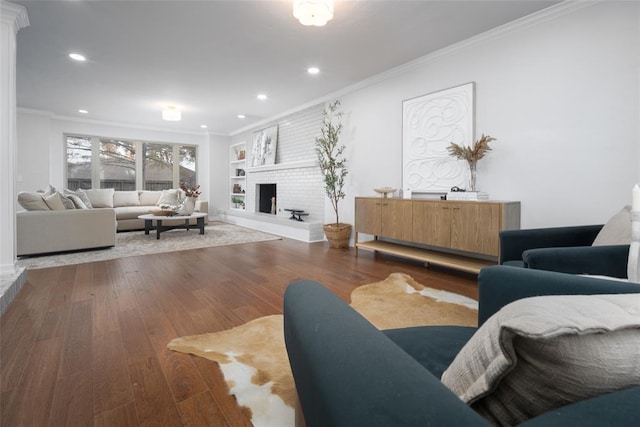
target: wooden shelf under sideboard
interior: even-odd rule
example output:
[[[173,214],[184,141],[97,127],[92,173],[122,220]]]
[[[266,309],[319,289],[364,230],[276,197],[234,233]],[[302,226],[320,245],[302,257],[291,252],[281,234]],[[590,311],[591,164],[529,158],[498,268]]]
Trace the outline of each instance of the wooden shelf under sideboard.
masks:
[[[478,274],[481,269],[488,266],[496,265],[496,262],[489,261],[453,254],[436,251],[415,247],[379,240],[371,240],[356,243],[356,249],[365,249],[425,262],[427,266],[431,264],[454,269],[474,274]]]

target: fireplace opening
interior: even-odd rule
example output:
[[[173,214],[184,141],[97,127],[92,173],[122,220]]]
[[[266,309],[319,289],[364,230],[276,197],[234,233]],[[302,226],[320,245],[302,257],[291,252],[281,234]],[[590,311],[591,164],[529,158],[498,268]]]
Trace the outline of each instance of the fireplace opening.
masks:
[[[262,213],[276,214],[276,194],[277,184],[258,184],[258,189],[257,193],[258,197],[258,211]]]

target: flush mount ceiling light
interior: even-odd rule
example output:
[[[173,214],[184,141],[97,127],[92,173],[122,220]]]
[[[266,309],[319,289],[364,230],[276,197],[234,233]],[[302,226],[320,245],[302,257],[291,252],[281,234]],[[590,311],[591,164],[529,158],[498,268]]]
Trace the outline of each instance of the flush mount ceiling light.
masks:
[[[319,68],[315,67],[311,67],[307,69],[307,72],[312,75],[320,74],[318,73],[320,72]]]
[[[162,112],[162,116],[163,120],[170,121],[180,121],[181,119],[181,111],[179,110],[174,106],[167,106]]]
[[[86,61],[86,57],[78,53],[70,53],[69,56],[72,59],[76,61],[82,62]]]
[[[302,25],[309,26],[324,26],[327,22],[333,18],[333,13],[334,9],[333,4],[333,0],[293,0],[293,16],[298,19]]]
[[[268,98],[266,94],[262,93],[261,93],[257,95],[257,99],[260,100],[266,100]]]
[[[79,113],[84,114],[88,114],[88,110],[83,109],[79,109],[78,112]]]
[[[238,114],[237,117],[239,119],[244,119],[247,117],[243,114]]]

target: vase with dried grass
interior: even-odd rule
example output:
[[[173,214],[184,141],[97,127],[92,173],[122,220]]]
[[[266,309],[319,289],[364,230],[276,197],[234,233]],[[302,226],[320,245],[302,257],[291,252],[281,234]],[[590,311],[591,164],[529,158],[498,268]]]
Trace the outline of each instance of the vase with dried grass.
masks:
[[[460,145],[452,142],[447,148],[449,155],[458,159],[467,161],[469,168],[469,184],[467,190],[473,192],[477,191],[477,162],[484,157],[488,152],[492,150],[488,143],[497,140],[491,136],[482,134],[481,138],[475,141],[472,146]]]
[[[199,189],[201,185],[198,185],[190,189],[185,182],[180,182],[180,188],[184,193],[186,197],[184,201],[180,205],[177,211],[179,215],[190,215],[194,212],[195,208],[196,200],[201,193]]]

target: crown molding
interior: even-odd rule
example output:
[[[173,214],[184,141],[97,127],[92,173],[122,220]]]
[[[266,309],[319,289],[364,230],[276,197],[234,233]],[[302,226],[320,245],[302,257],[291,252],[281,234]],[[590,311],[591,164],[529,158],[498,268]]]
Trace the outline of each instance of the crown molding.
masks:
[[[607,0],[567,0],[494,28],[459,42],[440,49],[429,54],[388,70],[349,86],[266,119],[251,124],[231,132],[228,136],[235,136],[239,134],[278,120],[283,117],[355,92],[409,72],[441,58],[485,42],[498,39],[508,34],[535,26],[599,3],[605,2]]]
[[[21,29],[26,27],[30,25],[27,12],[25,7],[23,6],[8,2],[4,0],[0,0],[0,15],[2,23],[7,24],[13,26],[16,33]]]
[[[309,108],[314,107],[333,98],[329,94],[328,96],[320,98],[314,100],[285,111],[274,116],[255,122],[236,130],[229,133],[228,136],[232,137],[245,132],[250,131],[257,128],[262,128],[280,120],[285,117],[305,110]]]
[[[40,110],[22,107],[17,108],[18,113],[42,116],[55,120],[70,122],[82,123],[96,125],[116,127],[144,130],[166,133],[171,133],[187,135],[204,136],[214,135],[219,136],[227,136],[229,135],[205,131],[192,131],[178,130],[159,127],[146,126],[127,123],[81,118],[69,116],[59,115],[50,111]]]

